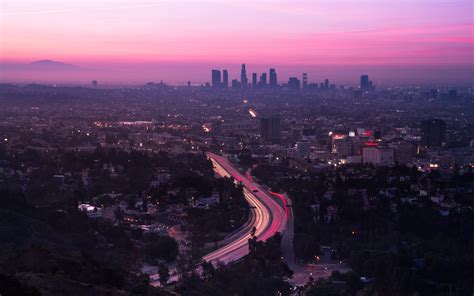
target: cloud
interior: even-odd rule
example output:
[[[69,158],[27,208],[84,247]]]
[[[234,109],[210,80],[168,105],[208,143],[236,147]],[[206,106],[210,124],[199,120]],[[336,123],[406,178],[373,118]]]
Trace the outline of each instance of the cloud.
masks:
[[[73,12],[75,10],[67,9],[59,9],[55,10],[45,10],[31,11],[27,11],[9,12],[1,12],[0,15],[4,16],[17,15],[23,15],[42,14],[52,14],[69,12]]]

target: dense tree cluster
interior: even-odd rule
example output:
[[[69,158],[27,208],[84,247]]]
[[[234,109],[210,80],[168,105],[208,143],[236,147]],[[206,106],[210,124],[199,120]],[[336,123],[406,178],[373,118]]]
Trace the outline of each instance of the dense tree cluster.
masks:
[[[193,237],[192,238],[194,243],[201,245],[207,242],[216,242],[224,237],[224,235],[238,228],[247,221],[248,213],[248,204],[243,195],[242,186],[235,186],[233,180],[228,178],[216,179],[213,187],[219,195],[220,199],[219,203],[213,206],[211,210],[196,208],[191,208],[187,211],[189,227]]]
[[[416,292],[422,295],[446,295],[450,292],[467,295],[474,290],[472,282],[474,266],[474,216],[472,212],[473,198],[467,194],[454,193],[451,199],[460,204],[457,211],[451,211],[449,215],[442,215],[438,206],[427,197],[416,197],[416,203],[403,202],[401,198],[414,196],[409,192],[413,186],[428,190],[435,194],[446,188],[459,186],[467,189],[474,181],[474,173],[445,175],[435,172],[423,174],[415,169],[400,166],[390,167],[382,167],[356,166],[308,173],[296,172],[283,167],[261,166],[253,171],[256,176],[273,187],[286,192],[292,197],[295,220],[295,235],[294,246],[297,257],[303,261],[310,261],[320,252],[319,245],[328,245],[334,250],[332,258],[348,262],[357,276],[369,279],[362,295],[412,295]],[[313,295],[333,295],[322,292],[325,288],[339,286],[329,281],[312,290]],[[382,194],[388,188],[393,189],[390,196]],[[328,210],[329,206],[338,210],[329,215]],[[355,295],[354,291],[343,295]]]
[[[159,260],[172,261],[178,256],[178,245],[176,241],[172,238],[168,236],[164,236],[158,235],[154,233],[145,233],[141,241],[144,245],[146,258],[148,262],[158,262]]]
[[[2,188],[0,195],[0,246],[2,250],[0,258],[0,291],[9,295],[70,294],[74,295],[85,294],[105,295],[109,294],[126,295],[126,290],[141,295],[156,295],[156,291],[147,285],[140,290],[136,287],[143,277],[137,269],[138,253],[134,246],[132,235],[123,229],[114,226],[103,220],[91,220],[82,213],[73,211],[59,211],[55,209],[34,207],[28,204],[25,197],[19,192],[8,189]],[[137,288],[140,292],[133,292]],[[12,294],[7,291],[16,291]]]
[[[66,291],[77,289],[83,294],[96,293],[100,295],[110,293],[119,295],[128,293],[144,295],[157,293],[149,284],[148,277],[140,273],[140,267],[143,262],[159,263],[174,260],[178,254],[178,243],[170,237],[144,233],[140,230],[114,225],[112,221],[105,219],[91,219],[77,209],[77,202],[86,199],[100,207],[108,207],[118,202],[107,193],[123,189],[122,199],[128,202],[129,208],[134,209],[137,196],[149,193],[150,183],[160,170],[165,169],[170,178],[170,186],[184,186],[193,188],[200,197],[213,191],[213,171],[209,161],[202,155],[184,155],[177,160],[164,153],[153,155],[137,152],[129,152],[98,148],[94,153],[64,151],[42,152],[27,149],[20,153],[2,155],[12,171],[24,172],[27,167],[33,168],[30,173],[3,175],[0,187],[0,244],[2,251],[0,258],[0,271],[2,283],[11,283],[26,293],[54,293],[55,285]],[[84,186],[83,171],[88,171],[88,187]],[[186,178],[196,178],[195,182],[189,185],[183,183]],[[155,195],[150,202],[155,202],[166,195]],[[109,166],[114,168],[113,175],[107,170]],[[59,180],[54,176],[63,173]],[[121,211],[116,211],[116,215],[121,216]],[[89,291],[79,287],[89,287]],[[200,180],[209,180],[208,184]]]

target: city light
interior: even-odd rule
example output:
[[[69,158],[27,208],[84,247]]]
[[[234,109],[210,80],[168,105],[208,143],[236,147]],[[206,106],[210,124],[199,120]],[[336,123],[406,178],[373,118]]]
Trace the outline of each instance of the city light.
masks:
[[[248,110],[248,111],[251,116],[251,117],[256,118],[257,116],[257,114],[255,110],[251,109]]]

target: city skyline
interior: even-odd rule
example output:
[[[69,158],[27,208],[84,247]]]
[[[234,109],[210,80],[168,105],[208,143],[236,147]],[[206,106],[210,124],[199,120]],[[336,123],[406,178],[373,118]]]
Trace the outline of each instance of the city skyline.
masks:
[[[240,71],[241,64],[234,64],[222,66],[199,64],[143,64],[124,66],[117,65],[106,68],[83,66],[48,60],[42,60],[24,64],[0,64],[0,80],[4,82],[17,83],[48,83],[68,85],[78,85],[88,84],[92,80],[97,80],[106,85],[137,85],[149,82],[157,82],[162,81],[172,85],[187,85],[189,81],[193,85],[212,84],[212,80],[209,76],[209,71],[216,68],[226,70],[229,86],[232,80],[241,80]],[[368,74],[375,78],[373,82],[374,86],[397,86],[408,85],[413,86],[454,87],[471,87],[474,68],[469,65],[459,66],[436,66],[432,65],[416,66],[409,66],[393,65],[389,67],[370,65],[312,65],[308,66],[294,65],[280,66],[255,64],[250,67],[250,83],[253,73],[268,73],[268,83],[271,84],[271,69],[278,69],[279,82],[286,81],[293,76],[301,79],[305,72],[309,83],[315,83],[328,79],[340,85],[353,86],[359,86],[360,75]]]

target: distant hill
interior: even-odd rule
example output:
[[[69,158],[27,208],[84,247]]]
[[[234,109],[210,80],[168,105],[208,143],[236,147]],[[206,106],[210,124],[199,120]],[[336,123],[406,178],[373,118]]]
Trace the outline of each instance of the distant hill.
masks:
[[[26,66],[29,68],[47,70],[76,70],[80,68],[77,66],[56,61],[48,60],[41,60],[30,63]]]

